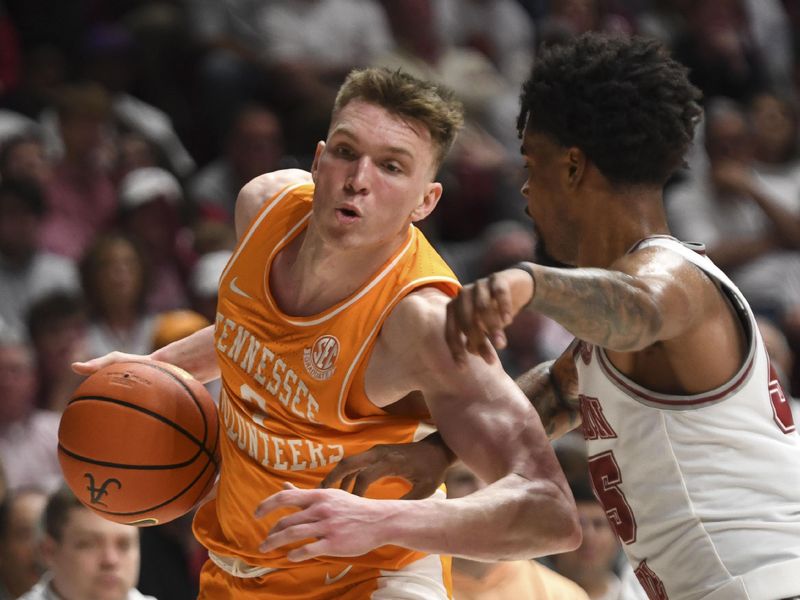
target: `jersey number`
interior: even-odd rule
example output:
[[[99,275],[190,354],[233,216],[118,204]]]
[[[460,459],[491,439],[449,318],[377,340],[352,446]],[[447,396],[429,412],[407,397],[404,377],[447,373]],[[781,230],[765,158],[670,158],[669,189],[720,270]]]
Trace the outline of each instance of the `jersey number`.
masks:
[[[596,495],[606,512],[607,517],[620,540],[627,545],[635,542],[637,529],[635,518],[624,494],[619,487],[622,482],[620,471],[612,451],[607,451],[588,458],[592,486]]]
[[[649,567],[645,559],[638,566],[634,572],[642,587],[650,600],[669,600],[665,589],[663,583],[660,579]]]
[[[787,434],[795,431],[795,426],[790,405],[786,398],[774,367],[770,364],[770,371],[769,392],[772,405],[774,420],[783,433]]]

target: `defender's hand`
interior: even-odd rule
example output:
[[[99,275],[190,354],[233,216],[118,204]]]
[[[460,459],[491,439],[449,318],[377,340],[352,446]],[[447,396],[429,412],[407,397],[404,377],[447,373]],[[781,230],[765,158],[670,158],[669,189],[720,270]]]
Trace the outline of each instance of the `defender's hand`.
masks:
[[[352,489],[353,494],[363,496],[369,486],[382,477],[395,476],[405,479],[412,485],[412,489],[400,499],[420,499],[432,495],[444,480],[446,471],[456,457],[436,432],[417,442],[405,444],[395,444],[377,445],[363,453],[342,459],[320,484],[321,488],[339,487],[346,491]]]
[[[514,317],[532,299],[534,291],[533,278],[524,269],[512,268],[491,275],[463,287],[458,296],[448,303],[445,336],[453,358],[457,363],[464,364],[466,352],[479,355],[488,363],[493,363],[496,359],[494,348],[503,349],[507,342],[503,329],[511,323]]]

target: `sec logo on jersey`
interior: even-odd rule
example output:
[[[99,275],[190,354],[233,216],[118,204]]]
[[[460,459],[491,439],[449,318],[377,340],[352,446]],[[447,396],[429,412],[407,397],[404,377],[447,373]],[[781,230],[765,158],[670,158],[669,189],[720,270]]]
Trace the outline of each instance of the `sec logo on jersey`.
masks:
[[[336,337],[329,335],[324,335],[317,338],[314,342],[311,348],[304,348],[304,366],[308,373],[317,380],[327,380],[332,376],[335,370],[335,363],[339,353],[339,342]]]

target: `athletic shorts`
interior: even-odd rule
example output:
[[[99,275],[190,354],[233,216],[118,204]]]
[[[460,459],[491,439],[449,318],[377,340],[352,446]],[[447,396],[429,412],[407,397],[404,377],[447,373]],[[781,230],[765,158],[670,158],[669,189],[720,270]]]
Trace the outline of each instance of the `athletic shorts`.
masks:
[[[319,563],[306,567],[270,570],[260,569],[264,573],[252,576],[259,571],[245,573],[240,577],[229,572],[239,573],[238,569],[228,567],[220,557],[207,561],[201,571],[199,600],[421,600],[447,600],[453,597],[450,576],[450,558],[430,555],[396,571],[386,571],[375,568],[349,565],[345,563]]]

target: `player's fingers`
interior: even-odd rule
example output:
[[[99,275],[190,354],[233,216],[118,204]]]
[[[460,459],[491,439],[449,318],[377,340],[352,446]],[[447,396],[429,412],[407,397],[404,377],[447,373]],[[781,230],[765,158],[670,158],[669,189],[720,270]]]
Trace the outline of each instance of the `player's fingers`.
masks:
[[[447,306],[446,312],[445,335],[445,339],[452,357],[457,364],[463,364],[466,359],[466,352],[465,339],[459,327],[457,319],[455,303],[460,300],[457,298],[450,301]]]
[[[427,498],[435,492],[438,486],[435,482],[426,479],[418,481],[412,482],[412,488],[406,494],[401,497],[402,500],[414,500]]]
[[[353,494],[359,496],[364,496],[368,487],[377,480],[387,475],[389,469],[385,468],[385,464],[376,464],[361,471],[357,474],[352,491]]]
[[[317,536],[319,529],[318,523],[306,523],[287,528],[277,532],[270,531],[265,541],[259,546],[259,550],[264,553],[270,552],[270,551],[291,543],[306,539],[312,539]]]
[[[270,531],[270,535],[298,525],[310,523],[314,522],[318,520],[314,514],[313,508],[302,510],[283,517],[276,522]]]
[[[380,456],[376,456],[375,447],[363,453],[348,457],[340,461],[327,475],[320,484],[320,488],[341,487],[337,485],[344,477],[360,470],[371,463],[380,460]]]
[[[71,367],[77,373],[81,375],[89,375],[109,365],[119,362],[134,360],[141,360],[146,358],[145,356],[128,354],[115,351],[102,356],[86,361],[72,363]]]
[[[454,308],[458,327],[466,337],[466,350],[471,353],[481,355],[482,346],[485,341],[486,333],[479,315],[479,310],[476,305],[476,301],[480,302],[481,295],[480,288],[480,282],[475,282],[477,283],[466,286],[462,291]]]
[[[483,360],[489,364],[493,364],[496,359],[496,353],[490,340],[485,334],[476,344],[474,353],[479,355]]]
[[[489,276],[489,286],[491,295],[496,305],[500,320],[501,326],[506,326],[511,323],[514,317],[512,299],[509,287],[505,280],[497,273],[494,273]]]
[[[340,489],[345,491],[350,492],[353,484],[353,482],[359,471],[357,471],[349,474],[343,478],[340,485]]]
[[[313,504],[315,500],[314,490],[302,490],[295,487],[290,484],[286,483],[283,490],[274,494],[259,504],[255,511],[255,518],[260,518],[269,513],[279,508],[290,506],[302,508],[307,508]]]
[[[287,554],[287,558],[293,562],[300,562],[324,555],[333,556],[330,550],[330,544],[326,539],[321,539],[292,550]]]

